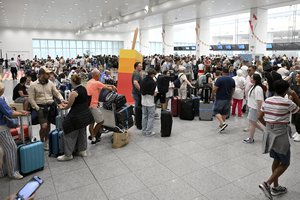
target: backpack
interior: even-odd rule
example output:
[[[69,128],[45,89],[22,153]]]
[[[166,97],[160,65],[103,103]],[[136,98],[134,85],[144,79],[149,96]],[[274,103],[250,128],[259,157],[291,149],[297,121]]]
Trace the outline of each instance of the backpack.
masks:
[[[181,74],[178,78],[173,81],[174,87],[176,88],[180,88],[181,86],[180,77],[184,74]]]
[[[199,85],[196,85],[200,88],[202,88],[208,86],[208,80],[210,76],[210,74],[208,73],[206,74],[202,74],[198,79],[197,84]]]
[[[167,93],[169,90],[169,78],[167,76],[163,75],[159,75],[157,78],[156,84],[157,82],[157,88],[159,93]]]

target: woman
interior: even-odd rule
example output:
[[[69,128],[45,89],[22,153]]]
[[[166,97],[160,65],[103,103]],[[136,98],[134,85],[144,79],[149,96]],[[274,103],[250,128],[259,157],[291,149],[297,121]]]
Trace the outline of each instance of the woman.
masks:
[[[249,109],[248,115],[249,125],[249,138],[248,138],[242,141],[245,143],[254,143],[254,139],[255,129],[257,128],[263,132],[263,128],[257,123],[258,121],[258,116],[259,112],[261,109],[262,104],[264,100],[264,94],[263,92],[261,78],[259,74],[253,74],[251,78],[251,84],[253,84],[248,93],[248,100],[247,105]]]
[[[14,111],[9,107],[4,99],[5,98],[0,98],[0,146],[3,150],[4,159],[3,162],[4,163],[2,167],[0,165],[0,177],[5,177],[3,176],[7,175],[11,178],[17,179],[21,179],[24,177],[19,173],[18,168],[17,147],[10,133],[10,131],[6,124],[6,120],[5,117],[11,118],[14,117],[23,116],[28,115],[28,112],[24,111]],[[5,88],[3,83],[0,83],[0,96],[2,96],[4,92]]]
[[[233,95],[232,110],[232,114],[233,116],[236,115],[236,107],[238,104],[238,117],[242,117],[242,108],[244,95],[245,83],[245,79],[243,76],[243,71],[239,69],[238,71],[237,69],[237,76],[234,76],[233,78],[235,82],[236,87]]]
[[[86,127],[90,124],[94,122],[92,114],[89,108],[88,96],[85,88],[81,84],[81,78],[76,74],[71,76],[71,82],[73,90],[70,94],[67,104],[61,104],[59,108],[64,110],[72,108],[66,117],[63,122],[64,140],[64,155],[58,157],[57,160],[60,161],[66,161],[74,159],[72,154],[75,150],[79,152],[78,153],[81,157],[87,156],[86,148],[87,150],[87,138]]]
[[[180,80],[180,83],[179,96],[181,99],[186,99],[187,97],[187,88],[188,84],[191,88],[194,88],[187,78],[187,77],[184,72],[185,72],[185,67],[181,65],[181,67],[180,65],[178,69],[179,73],[178,76]]]
[[[174,83],[171,81],[169,81],[169,89],[167,93],[166,94],[166,106],[168,109],[168,104],[170,99],[174,96]],[[163,74],[169,77],[171,76],[171,74],[169,70],[168,71],[164,71],[164,72]]]
[[[293,134],[293,138],[295,142],[300,142],[300,113],[295,113],[297,114],[292,115],[293,122],[295,126],[296,130],[297,131]],[[294,90],[298,96],[299,98],[300,96],[300,72],[294,72],[297,73],[296,76],[296,84],[291,87],[293,91]]]

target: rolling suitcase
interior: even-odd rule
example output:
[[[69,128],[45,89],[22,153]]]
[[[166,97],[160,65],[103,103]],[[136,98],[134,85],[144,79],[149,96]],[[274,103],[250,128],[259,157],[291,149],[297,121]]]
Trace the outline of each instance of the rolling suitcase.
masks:
[[[135,108],[135,124],[137,128],[137,129],[141,130],[142,128],[142,107],[140,106],[136,107]]]
[[[170,111],[162,110],[161,113],[161,137],[170,137],[171,134],[173,121],[171,112]]]
[[[134,121],[132,116],[130,116],[130,117],[124,120],[120,121],[117,122],[117,126],[121,129],[125,129],[126,130],[130,128],[134,125]]]
[[[193,110],[194,116],[199,116],[199,106],[200,98],[198,97],[194,97],[192,98],[193,102]]]
[[[117,122],[123,121],[131,117],[132,117],[133,113],[134,115],[133,111],[133,107],[130,105],[126,106],[124,106],[116,111],[116,114]]]
[[[180,119],[187,120],[194,120],[193,104],[193,100],[191,99],[183,99],[185,100],[181,100],[180,105],[180,111],[179,115]]]
[[[172,115],[173,117],[177,117],[179,115],[180,109],[180,99],[177,95],[177,97],[174,96],[171,101],[171,109]]]
[[[127,103],[126,98],[124,95],[118,94],[116,97],[114,102],[116,106],[116,109],[118,109],[125,105]]]
[[[199,120],[210,121],[214,120],[213,119],[213,102],[211,101],[208,103],[206,103],[202,101],[200,101],[199,108]]]
[[[65,116],[65,112],[64,114],[60,109],[58,117],[57,115],[56,118],[56,129],[53,130],[49,132],[48,136],[49,142],[49,158],[52,154],[53,155],[56,157],[64,154],[64,143],[63,138],[62,123]]]
[[[21,131],[21,136],[23,144],[19,146],[18,147],[19,167],[20,172],[22,175],[26,175],[36,171],[41,170],[44,168],[44,147],[43,142],[39,141],[25,143],[25,139],[24,135],[23,124],[22,120],[20,120]],[[31,119],[30,115],[28,116],[27,117],[29,122],[28,126],[31,127]]]

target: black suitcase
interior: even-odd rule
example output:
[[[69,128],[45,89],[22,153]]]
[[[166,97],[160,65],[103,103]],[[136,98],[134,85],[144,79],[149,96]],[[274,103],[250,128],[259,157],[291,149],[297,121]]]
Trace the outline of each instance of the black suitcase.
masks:
[[[140,106],[136,107],[135,108],[135,124],[137,128],[137,129],[141,130],[142,128],[142,107]]]
[[[199,116],[199,107],[200,97],[194,97],[192,98],[193,100],[193,108],[194,116]]]
[[[191,99],[183,99],[185,100],[181,100],[180,109],[180,115],[179,113],[180,119],[187,120],[194,120],[194,115],[193,104],[193,100]]]
[[[170,111],[168,111],[162,110],[161,113],[161,137],[170,137],[172,129],[172,122],[173,124],[172,115]]]
[[[119,121],[118,120],[117,125],[119,128],[124,129],[126,130],[130,128],[134,125],[134,121],[132,116],[130,116],[130,117],[122,121]]]
[[[125,105],[127,103],[126,98],[124,95],[120,94],[118,94],[115,99],[114,102],[116,106],[116,109],[118,109]]]
[[[133,110],[133,106],[131,105],[127,105],[129,106],[124,106],[116,111],[116,115],[117,121],[123,121],[129,118],[130,116],[131,118],[133,114],[134,116]]]

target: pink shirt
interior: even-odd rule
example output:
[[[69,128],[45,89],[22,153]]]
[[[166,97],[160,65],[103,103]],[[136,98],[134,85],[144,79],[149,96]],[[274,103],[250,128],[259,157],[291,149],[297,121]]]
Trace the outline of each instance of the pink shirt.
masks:
[[[105,85],[99,81],[94,80],[96,79],[91,79],[91,80],[87,82],[86,88],[87,90],[88,96],[92,96],[90,107],[95,108],[99,107],[98,106],[98,101],[99,95],[101,90]]]

